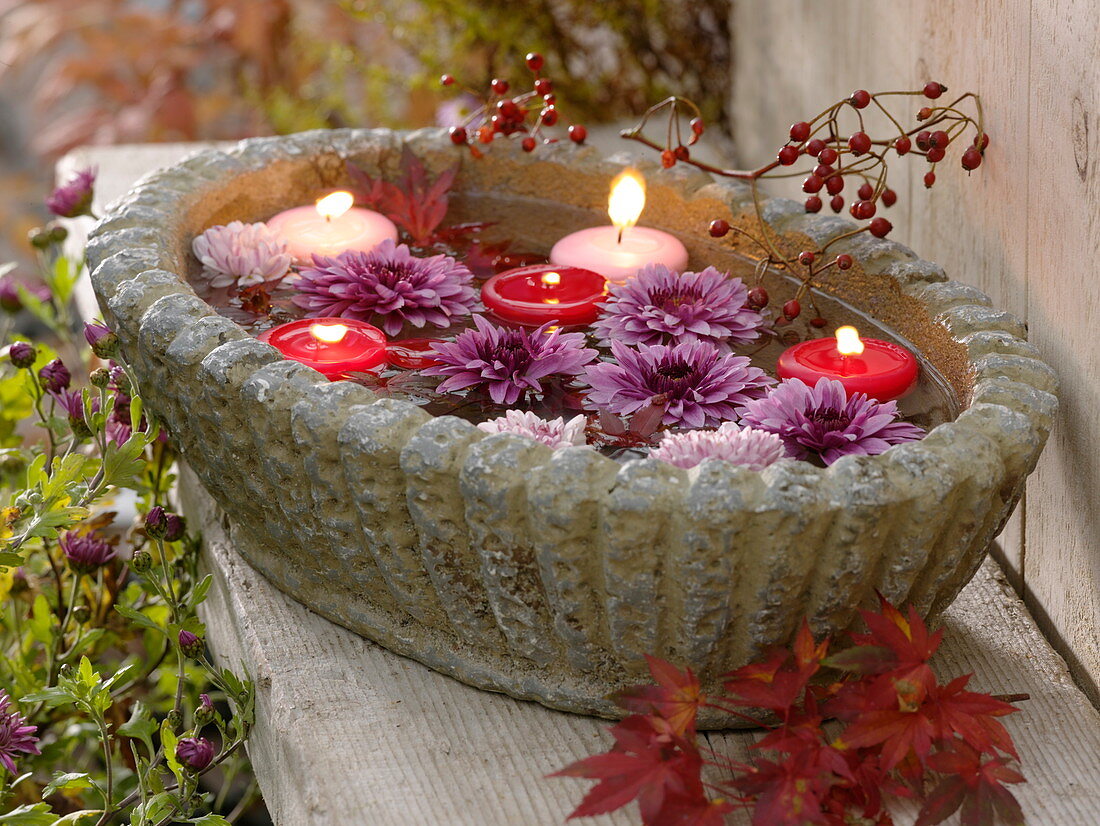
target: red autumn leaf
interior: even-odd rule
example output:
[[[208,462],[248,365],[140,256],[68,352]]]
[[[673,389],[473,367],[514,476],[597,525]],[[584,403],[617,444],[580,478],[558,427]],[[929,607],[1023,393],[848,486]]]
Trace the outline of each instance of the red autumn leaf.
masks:
[[[899,764],[911,751],[923,760],[931,751],[935,730],[930,720],[918,711],[876,710],[859,715],[854,722],[848,726],[834,743],[839,748],[853,748],[881,746],[884,769],[891,769]]]
[[[822,806],[822,800],[838,778],[817,763],[813,755],[806,752],[781,762],[760,759],[746,772],[730,780],[733,787],[756,798],[752,822],[754,826],[804,826],[808,824],[829,824],[830,820]]]
[[[1010,704],[986,694],[963,690],[969,681],[970,674],[954,680],[946,686],[934,688],[929,694],[922,711],[932,722],[936,729],[938,739],[946,740],[958,735],[971,747],[980,751],[989,752],[993,746],[1012,757],[1019,758],[1007,729],[995,718],[1013,713],[1019,710]]]
[[[916,826],[931,826],[944,820],[961,806],[961,826],[993,826],[998,814],[1004,822],[1013,826],[1023,823],[1023,816],[1018,801],[1004,785],[1025,782],[1023,776],[1007,765],[1007,758],[993,757],[983,761],[981,752],[956,739],[950,749],[938,752],[930,757],[928,762],[931,768],[948,776],[929,797],[921,811]]]
[[[379,210],[410,235],[415,245],[429,244],[433,234],[445,217],[449,202],[448,194],[460,167],[457,163],[439,174],[434,180],[430,178],[421,160],[406,146],[402,154],[402,179],[400,185],[376,179],[350,161],[346,164],[349,176],[356,187],[358,199],[365,204]]]
[[[681,736],[694,735],[696,715],[700,706],[705,700],[698,680],[690,669],[681,672],[665,660],[646,655],[646,659],[652,676],[656,685],[635,686],[618,693],[614,698],[619,705],[628,710],[644,714],[653,712],[668,722],[674,734]]]
[[[655,721],[641,715],[632,715],[610,729],[617,742],[611,751],[578,761],[549,776],[569,776],[596,779],[601,781],[587,793],[570,818],[598,815],[619,809],[637,798],[644,824],[663,826],[658,817],[669,800],[689,802],[706,800],[700,776],[702,760],[693,742],[674,736],[662,720]]]

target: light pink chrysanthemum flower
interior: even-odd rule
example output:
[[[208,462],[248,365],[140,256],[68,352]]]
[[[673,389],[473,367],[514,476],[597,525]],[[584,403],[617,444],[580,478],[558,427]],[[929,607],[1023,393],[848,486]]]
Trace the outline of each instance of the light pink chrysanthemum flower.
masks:
[[[738,429],[733,423],[725,423],[718,430],[712,431],[697,430],[681,432],[666,433],[657,447],[650,452],[651,457],[681,468],[693,468],[705,459],[717,459],[755,470],[761,470],[785,456],[784,442],[774,433],[750,428]]]
[[[203,279],[216,288],[235,286],[243,288],[280,280],[288,273],[292,260],[286,241],[262,223],[244,224],[238,220],[228,224],[210,227],[192,241],[193,252],[203,265]]]
[[[583,414],[575,416],[567,422],[561,417],[551,420],[546,420],[529,411],[509,410],[502,416],[479,424],[478,428],[489,433],[513,433],[539,442],[555,449],[565,447],[586,445],[585,434],[586,418]]]

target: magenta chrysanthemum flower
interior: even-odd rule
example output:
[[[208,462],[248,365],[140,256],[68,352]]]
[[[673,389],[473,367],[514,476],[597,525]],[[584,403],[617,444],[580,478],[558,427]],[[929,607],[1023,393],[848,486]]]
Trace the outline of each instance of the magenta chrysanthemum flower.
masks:
[[[755,470],[761,470],[785,456],[785,444],[775,433],[749,428],[738,429],[733,423],[727,422],[715,431],[700,430],[666,433],[657,447],[650,452],[651,457],[681,468],[693,468],[705,459],[717,459]]]
[[[494,403],[511,405],[528,392],[537,393],[542,390],[542,381],[552,375],[572,377],[580,374],[597,355],[597,350],[584,347],[585,336],[581,333],[562,334],[558,329],[548,333],[546,324],[534,331],[496,327],[479,315],[474,315],[475,330],[467,330],[459,334],[454,342],[438,342],[433,345],[434,355],[442,364],[424,369],[423,374],[447,377],[437,388],[444,392],[485,385]]]
[[[71,568],[78,573],[88,574],[105,565],[115,558],[115,549],[107,542],[94,533],[81,534],[74,531],[69,531],[60,537],[59,544]]]
[[[46,204],[48,209],[55,215],[66,218],[74,218],[79,216],[92,214],[91,209],[97,172],[94,168],[88,168],[77,172],[64,184],[56,188],[47,199]]]
[[[592,325],[603,341],[617,340],[629,344],[668,344],[702,341],[714,343],[723,352],[728,352],[731,345],[747,343],[757,338],[764,320],[760,313],[746,306],[748,290],[740,278],[732,278],[712,267],[696,272],[677,273],[664,265],[652,264],[641,269],[635,277],[625,282],[609,284],[609,298],[603,306],[603,316]]]
[[[544,444],[554,449],[571,446],[582,446],[586,444],[585,431],[587,420],[583,414],[575,416],[567,422],[561,417],[551,420],[546,420],[529,411],[509,410],[502,416],[478,425],[481,430],[491,433],[509,432],[514,433]]]
[[[665,403],[665,414],[661,422],[667,425],[681,424],[690,427],[712,426],[734,418],[737,406],[761,395],[767,385],[773,382],[762,370],[753,366],[748,358],[721,353],[716,345],[700,341],[671,345],[640,345],[635,350],[613,339],[611,347],[615,361],[594,364],[587,369],[586,380],[592,389],[588,395],[588,406],[598,409],[603,408],[619,415],[629,415],[653,403]]]
[[[895,401],[880,403],[860,393],[848,396],[841,382],[821,377],[813,388],[798,379],[785,380],[763,398],[747,402],[738,411],[743,424],[775,433],[784,441],[788,456],[796,458],[818,455],[828,466],[844,455],[854,454],[875,455],[883,452],[893,445],[920,439],[925,434],[922,429],[909,423],[897,420],[898,412]]]
[[[99,322],[86,322],[84,328],[84,337],[97,357],[104,358],[109,358],[116,354],[118,343],[117,336],[106,325]]]
[[[289,271],[292,261],[287,242],[263,223],[244,224],[238,220],[228,224],[211,227],[192,240],[192,250],[203,266],[202,278],[215,288],[237,287],[245,288],[282,279]]]
[[[456,319],[468,316],[476,305],[478,294],[472,286],[472,274],[466,266],[443,254],[424,259],[413,256],[406,245],[397,245],[389,238],[369,252],[348,251],[335,258],[314,256],[314,266],[301,271],[295,283],[300,292],[293,301],[314,317],[341,316],[378,324],[388,335],[396,335],[406,321],[419,329],[429,323],[439,327],[447,327]]]
[[[36,755],[41,753],[37,745],[38,739],[35,735],[36,727],[25,725],[25,720],[16,710],[9,710],[11,706],[11,699],[5,691],[0,690],[0,762],[14,776],[17,772],[14,758],[19,754],[32,754]]]

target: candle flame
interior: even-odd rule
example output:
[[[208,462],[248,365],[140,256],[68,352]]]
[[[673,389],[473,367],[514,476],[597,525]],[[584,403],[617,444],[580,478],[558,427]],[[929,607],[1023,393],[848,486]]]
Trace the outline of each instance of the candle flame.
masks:
[[[342,216],[353,206],[354,196],[348,191],[336,191],[317,200],[316,205],[317,212],[323,217],[329,220]]]
[[[860,337],[856,328],[852,326],[843,326],[838,328],[835,333],[837,341],[837,350],[843,356],[860,355],[864,350],[864,345]]]
[[[627,167],[612,182],[609,198],[608,213],[612,223],[619,230],[620,240],[623,230],[636,224],[645,206],[646,196],[645,179],[635,170]]]
[[[340,342],[348,332],[348,326],[341,324],[313,324],[310,328],[310,332],[313,337],[319,341],[332,344]]]
[[[549,272],[541,275],[541,282],[546,287],[550,287],[559,285],[561,281],[560,273],[556,272]]]

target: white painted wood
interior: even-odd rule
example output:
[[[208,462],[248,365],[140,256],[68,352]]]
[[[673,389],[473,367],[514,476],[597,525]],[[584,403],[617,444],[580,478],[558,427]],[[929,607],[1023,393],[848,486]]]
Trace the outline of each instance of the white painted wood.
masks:
[[[229,546],[213,508],[191,479],[188,512],[201,522],[207,543],[205,561],[216,579],[204,613],[210,643],[223,664],[245,667],[259,685],[258,725],[249,750],[266,800],[279,826],[389,824],[462,824],[522,826],[561,823],[588,786],[580,781],[543,778],[546,773],[607,747],[606,722],[566,714],[473,689],[395,655],[320,618],[280,593],[244,563]],[[1100,821],[1100,718],[1070,679],[1063,661],[1052,651],[992,563],[987,563],[944,617],[950,633],[936,664],[943,675],[976,671],[975,687],[1003,693],[1030,692],[1033,698],[1008,724],[1022,754],[1029,784],[1018,790],[1031,826],[1092,826]],[[194,146],[89,149],[67,159],[68,168],[92,162],[101,169],[100,195],[113,199],[146,171],[176,161]],[[751,733],[708,734],[711,746],[743,760]],[[633,811],[587,821],[596,824],[629,824],[637,821]]]
[[[1035,474],[1028,480],[1025,499],[999,540],[1014,584],[1095,702],[1100,702],[1100,494],[1100,467],[1095,459],[1100,432],[1100,354],[1095,335],[1100,318],[1100,287],[1094,262],[1100,236],[1100,33],[1095,0],[1061,0],[1043,3],[1016,0],[917,0],[907,3],[873,3],[866,0],[775,0],[733,4],[735,142],[745,166],[773,157],[792,121],[806,117],[854,88],[918,88],[931,78],[945,83],[952,92],[972,90],[982,95],[991,143],[982,167],[968,177],[958,166],[957,149],[939,168],[935,188],[926,193],[920,180],[924,164],[915,158],[915,172],[892,213],[893,239],[910,245],[923,257],[943,265],[950,277],[975,285],[1029,324],[1030,338],[1061,377],[1061,416]]]

